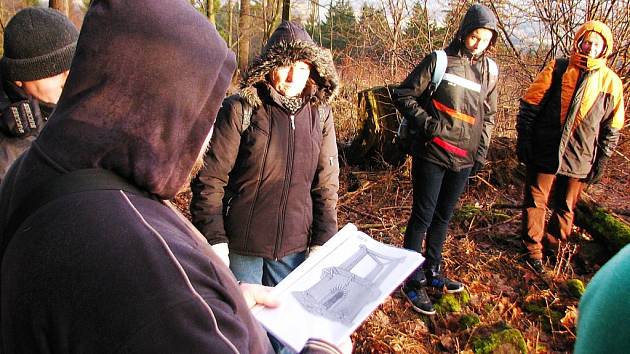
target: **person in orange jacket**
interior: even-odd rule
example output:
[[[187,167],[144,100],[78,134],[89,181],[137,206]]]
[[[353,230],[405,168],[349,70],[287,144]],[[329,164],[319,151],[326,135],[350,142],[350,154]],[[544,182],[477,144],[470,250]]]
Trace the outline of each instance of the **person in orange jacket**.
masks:
[[[548,64],[530,86],[522,98],[517,123],[517,153],[519,160],[527,166],[527,173],[523,204],[522,236],[529,254],[528,264],[537,272],[544,272],[543,249],[546,245],[550,251],[558,248],[559,243],[566,240],[572,229],[575,208],[584,185],[598,183],[603,173],[604,167],[618,140],[620,131],[624,123],[624,110],[623,89],[621,80],[605,63],[613,48],[612,32],[603,22],[589,21],[581,26],[576,33],[570,58],[557,59]],[[545,217],[553,186],[553,210],[548,226],[545,225]]]

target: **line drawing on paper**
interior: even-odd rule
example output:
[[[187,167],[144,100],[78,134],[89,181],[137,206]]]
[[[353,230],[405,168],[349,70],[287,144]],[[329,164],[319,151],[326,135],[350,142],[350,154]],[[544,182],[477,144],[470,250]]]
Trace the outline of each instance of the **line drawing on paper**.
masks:
[[[293,295],[307,312],[347,325],[351,324],[360,311],[369,303],[378,299],[381,292],[378,286],[397,266],[404,261],[404,257],[390,257],[371,250],[367,246],[362,244],[342,265],[324,268],[320,276],[320,280],[307,290],[291,292]]]

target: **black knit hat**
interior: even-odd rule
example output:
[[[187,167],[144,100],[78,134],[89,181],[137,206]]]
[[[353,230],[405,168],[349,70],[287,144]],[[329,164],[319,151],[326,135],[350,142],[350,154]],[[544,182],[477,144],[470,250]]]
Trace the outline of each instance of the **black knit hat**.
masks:
[[[4,55],[0,61],[4,79],[12,81],[33,81],[57,75],[69,69],[73,58],[78,37],[78,31],[72,22],[57,10],[46,8],[31,7],[19,11],[10,21],[7,25],[4,32]]]

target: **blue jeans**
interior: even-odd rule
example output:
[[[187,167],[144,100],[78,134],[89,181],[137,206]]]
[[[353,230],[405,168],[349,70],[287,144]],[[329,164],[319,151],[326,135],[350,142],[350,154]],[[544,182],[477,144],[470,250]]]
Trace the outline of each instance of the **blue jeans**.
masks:
[[[408,222],[404,239],[404,248],[421,253],[425,256],[426,260],[423,265],[424,269],[438,267],[442,260],[442,249],[446,238],[448,226],[457,202],[467,183],[471,168],[453,171],[415,156],[412,161],[412,175],[413,197],[412,213]],[[420,281],[426,279],[423,271],[420,267],[408,278]],[[422,244],[426,235],[426,252],[422,253]]]
[[[260,284],[272,287],[276,285],[301,264],[306,259],[306,250],[286,256],[276,261],[260,257],[240,255],[232,252],[229,253],[230,263],[230,268],[237,280],[247,283]],[[279,354],[292,354],[293,352],[287,347],[286,347],[270,334],[268,334],[270,341],[275,352]]]
[[[230,268],[237,280],[247,283],[260,284],[273,287],[286,277],[289,273],[296,269],[305,259],[306,251],[303,251],[286,256],[278,260],[271,260],[260,257],[240,255],[232,252],[229,253],[230,263]]]

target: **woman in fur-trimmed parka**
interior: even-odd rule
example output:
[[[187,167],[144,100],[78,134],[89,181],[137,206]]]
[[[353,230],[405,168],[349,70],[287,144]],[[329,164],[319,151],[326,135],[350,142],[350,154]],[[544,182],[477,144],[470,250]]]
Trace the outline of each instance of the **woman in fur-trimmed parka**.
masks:
[[[558,247],[558,242],[566,239],[572,230],[574,210],[584,183],[597,183],[601,177],[606,160],[610,157],[619,137],[619,132],[624,123],[624,107],[622,82],[614,72],[606,66],[606,61],[613,49],[612,31],[603,23],[598,21],[589,21],[579,28],[574,38],[572,53],[569,59],[562,58],[552,61],[536,78],[522,98],[517,124],[517,153],[520,161],[527,165],[527,175],[523,211],[523,239],[529,252],[529,263],[538,272],[543,271],[543,240],[552,250]],[[554,211],[545,230],[545,217],[553,184],[554,186]]]
[[[240,281],[274,286],[303,261],[309,249],[314,250],[337,232],[336,208],[339,170],[334,125],[329,103],[337,89],[338,80],[330,52],[317,46],[303,28],[291,22],[283,21],[271,36],[259,57],[255,59],[246,74],[239,93],[225,100],[218,116],[210,147],[205,157],[205,167],[191,185],[192,192],[191,213],[195,224],[226,262]]]

